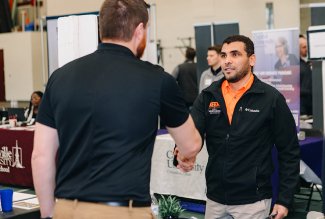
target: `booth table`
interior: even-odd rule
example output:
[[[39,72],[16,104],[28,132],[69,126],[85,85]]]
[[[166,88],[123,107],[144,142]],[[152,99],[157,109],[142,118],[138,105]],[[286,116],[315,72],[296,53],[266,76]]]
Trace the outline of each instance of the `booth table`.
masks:
[[[305,162],[308,167],[313,170],[313,171],[321,180],[322,164],[322,160],[323,152],[322,154],[323,149],[322,144],[323,146],[323,138],[321,137],[309,137],[304,140],[299,142],[301,150],[301,159]]]
[[[21,209],[17,208],[13,208],[13,211],[4,213],[5,212],[0,212],[0,217],[1,219],[4,218],[21,219],[39,219],[40,217],[40,212],[39,208],[30,210]]]
[[[17,186],[28,187],[32,188],[33,186],[32,174],[31,163],[31,156],[33,148],[33,143],[34,131],[31,129],[18,127],[13,129],[0,129],[0,184]]]

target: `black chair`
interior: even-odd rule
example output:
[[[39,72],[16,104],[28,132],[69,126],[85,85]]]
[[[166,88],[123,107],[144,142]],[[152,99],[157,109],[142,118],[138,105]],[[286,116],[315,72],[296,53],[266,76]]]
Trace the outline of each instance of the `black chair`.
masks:
[[[300,177],[300,186],[299,190],[296,194],[295,197],[296,199],[307,200],[306,212],[308,212],[310,208],[311,201],[323,201],[322,192],[319,188],[316,183],[312,182],[307,182],[304,178]],[[312,198],[314,193],[314,191],[317,191],[319,193],[320,199],[314,199]],[[307,189],[307,193],[306,191]]]
[[[8,120],[9,116],[8,111],[0,111],[0,120],[2,120],[2,118],[5,118],[5,120]]]

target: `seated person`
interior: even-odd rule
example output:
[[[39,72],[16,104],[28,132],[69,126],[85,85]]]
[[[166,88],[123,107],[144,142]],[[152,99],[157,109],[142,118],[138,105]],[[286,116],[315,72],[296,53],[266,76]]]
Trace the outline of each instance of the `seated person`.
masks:
[[[28,109],[25,112],[25,114],[26,122],[32,124],[34,123],[38,112],[38,108],[40,104],[43,94],[44,93],[40,91],[36,91],[32,93],[31,98]]]

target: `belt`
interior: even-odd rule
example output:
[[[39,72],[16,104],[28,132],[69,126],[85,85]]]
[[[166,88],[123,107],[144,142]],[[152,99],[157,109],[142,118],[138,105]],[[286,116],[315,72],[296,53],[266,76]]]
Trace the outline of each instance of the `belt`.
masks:
[[[151,206],[151,202],[139,201],[130,200],[128,201],[115,201],[103,202],[99,202],[102,204],[115,207],[147,207]]]

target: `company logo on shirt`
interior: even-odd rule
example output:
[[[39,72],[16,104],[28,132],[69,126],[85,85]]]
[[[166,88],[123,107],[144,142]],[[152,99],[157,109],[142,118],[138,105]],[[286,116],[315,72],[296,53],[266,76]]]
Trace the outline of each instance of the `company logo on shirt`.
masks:
[[[9,146],[2,146],[0,152],[0,172],[9,173],[10,173],[10,169],[11,167],[16,168],[25,168],[22,163],[22,148],[20,147],[18,147],[18,141],[16,141],[16,146],[12,146],[10,151],[8,147]]]
[[[216,102],[210,102],[208,110],[209,114],[220,114],[221,110],[220,108],[220,104],[219,103],[215,101]]]
[[[261,111],[259,109],[255,109],[245,108],[246,113],[247,112],[258,113]]]
[[[215,108],[220,107],[220,104],[217,102],[210,102],[209,107],[210,108]]]

